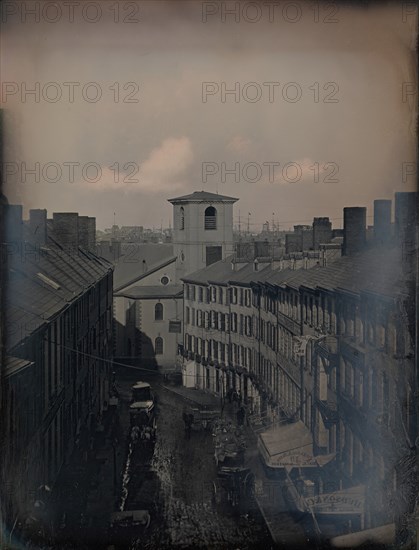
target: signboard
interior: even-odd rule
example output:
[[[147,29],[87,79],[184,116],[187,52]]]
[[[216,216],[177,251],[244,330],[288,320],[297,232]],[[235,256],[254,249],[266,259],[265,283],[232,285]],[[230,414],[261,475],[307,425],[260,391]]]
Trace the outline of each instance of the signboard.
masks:
[[[362,514],[364,510],[365,495],[363,486],[333,493],[323,494],[312,497],[306,498],[307,505],[312,509],[315,514]]]
[[[181,321],[169,321],[169,333],[181,333]]]
[[[271,466],[288,467],[286,466],[301,467],[314,467],[318,465],[316,458],[310,454],[302,452],[289,451],[283,453],[279,456],[275,457],[270,457],[269,461]]]

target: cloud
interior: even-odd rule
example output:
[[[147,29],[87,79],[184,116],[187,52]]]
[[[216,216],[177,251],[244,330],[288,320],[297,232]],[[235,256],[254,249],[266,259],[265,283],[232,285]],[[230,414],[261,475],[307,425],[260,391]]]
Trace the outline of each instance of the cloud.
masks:
[[[239,153],[249,150],[250,146],[252,145],[252,141],[240,135],[237,135],[228,143],[227,148],[228,150]]]
[[[139,164],[132,162],[123,164],[115,163],[110,167],[104,165],[93,175],[89,176],[91,181],[84,179],[81,184],[86,188],[102,191],[112,191],[119,190],[125,192],[142,192],[153,194],[179,189],[185,187],[185,176],[187,169],[192,165],[193,155],[190,139],[186,137],[167,138],[157,147],[152,150],[146,160]]]

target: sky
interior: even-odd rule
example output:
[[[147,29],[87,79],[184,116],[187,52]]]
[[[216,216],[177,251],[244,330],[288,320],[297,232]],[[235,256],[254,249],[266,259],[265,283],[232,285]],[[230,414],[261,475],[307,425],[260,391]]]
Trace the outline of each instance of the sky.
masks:
[[[394,192],[414,190],[416,177],[416,104],[417,100],[416,47],[417,11],[408,3],[337,4],[293,2],[99,2],[5,2],[2,7],[3,30],[1,39],[2,107],[4,115],[4,191],[11,203],[23,203],[26,215],[30,208],[46,208],[48,213],[70,211],[96,217],[98,229],[117,225],[169,226],[173,210],[167,199],[202,189],[239,198],[233,216],[258,231],[266,220],[274,220],[284,230],[298,223],[311,223],[313,216],[330,216],[335,227],[341,227],[343,206],[367,206],[370,225],[373,199],[393,198]],[[35,12],[26,13],[29,4]]]

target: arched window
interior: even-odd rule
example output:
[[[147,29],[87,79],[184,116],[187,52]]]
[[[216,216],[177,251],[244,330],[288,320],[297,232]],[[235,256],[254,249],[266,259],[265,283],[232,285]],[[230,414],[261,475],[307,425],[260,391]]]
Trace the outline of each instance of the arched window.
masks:
[[[205,209],[205,230],[213,230],[217,229],[217,221],[216,217],[217,213],[215,208],[211,206]]]
[[[155,319],[156,321],[160,321],[163,320],[163,304],[159,303],[158,302],[155,306]]]
[[[185,214],[184,209],[182,206],[180,209],[180,227],[179,225],[180,230],[184,230],[185,226]]]
[[[155,340],[155,355],[162,355],[163,353],[163,340],[161,337],[157,337]]]

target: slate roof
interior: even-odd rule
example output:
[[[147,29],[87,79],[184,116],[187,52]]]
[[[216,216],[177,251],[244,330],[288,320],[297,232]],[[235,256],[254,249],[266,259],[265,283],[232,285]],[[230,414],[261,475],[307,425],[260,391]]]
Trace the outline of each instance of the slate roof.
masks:
[[[173,245],[141,243],[134,245],[133,253],[128,249],[126,254],[120,257],[115,266],[114,273],[114,291],[117,292],[156,271],[175,261],[176,257],[173,254]],[[148,270],[144,272],[144,260]]]
[[[5,313],[7,321],[5,328],[7,349],[11,349],[52,318],[67,307],[71,302],[84,293],[90,287],[112,270],[112,265],[107,261],[79,248],[71,254],[67,252],[50,237],[46,245],[36,248],[28,243],[22,243],[24,253],[17,253],[9,256],[7,269],[5,305]]]
[[[270,265],[259,264],[259,270],[254,272],[253,263],[247,264],[236,272],[231,269],[232,256],[189,275],[182,280],[200,285],[216,284],[249,284],[253,282],[268,283],[272,285],[285,285],[297,289],[303,287],[315,289],[319,288],[333,290],[341,290],[354,293],[365,292],[374,293],[390,297],[407,292],[404,276],[402,270],[401,256],[398,248],[386,248],[379,247],[367,249],[357,254],[339,258],[329,265],[325,267],[317,265],[307,269],[272,269]]]
[[[204,191],[196,191],[191,194],[179,197],[168,199],[168,202],[174,203],[183,202],[235,202],[239,200],[238,198],[231,197],[208,192]]]
[[[183,293],[183,285],[152,285],[148,286],[135,286],[126,291],[121,291],[113,296],[123,296],[128,298],[137,299],[155,299],[177,297],[181,297]]]
[[[233,254],[224,259],[214,263],[195,272],[186,276],[182,279],[183,281],[205,285],[207,285],[213,282],[217,284],[227,284],[232,276],[232,264]]]

